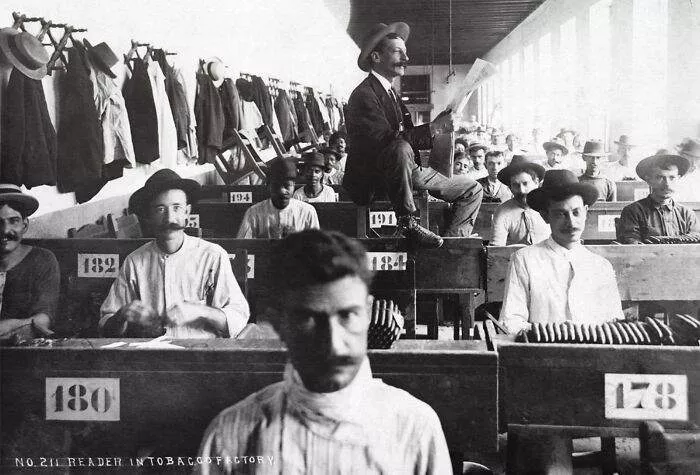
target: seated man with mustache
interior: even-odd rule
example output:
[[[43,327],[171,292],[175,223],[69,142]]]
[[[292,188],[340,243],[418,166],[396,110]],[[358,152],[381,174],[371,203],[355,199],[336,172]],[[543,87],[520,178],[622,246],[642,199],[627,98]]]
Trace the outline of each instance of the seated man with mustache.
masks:
[[[38,209],[39,204],[36,198],[22,192],[18,186],[10,184],[0,184],[0,339],[8,338],[19,331],[23,335],[45,334],[49,329],[55,316],[59,298],[60,276],[57,259],[51,251],[39,247],[22,244],[22,239],[28,228],[28,217]]]
[[[152,175],[141,189],[133,194],[130,201],[153,231],[155,239],[134,251],[127,257],[101,308],[100,331],[104,337],[156,337],[164,334],[176,338],[196,338],[235,337],[245,326],[249,317],[249,307],[234,277],[227,252],[218,245],[186,235],[184,231],[193,198],[200,186],[196,181],[182,178],[171,169],[162,169]]]
[[[289,360],[283,381],[268,386],[221,412],[206,430],[199,451],[200,457],[221,460],[220,464],[199,464],[196,470],[200,473],[282,473],[441,474],[452,473],[448,449],[438,416],[432,408],[403,390],[391,386],[373,377],[367,353],[368,334],[372,298],[369,293],[372,277],[367,261],[367,255],[361,244],[337,232],[309,230],[290,235],[277,244],[270,259],[279,266],[272,276],[270,295],[275,298],[270,320],[288,348]],[[274,462],[266,466],[245,466],[244,456],[264,455]]]
[[[511,333],[529,329],[531,322],[556,323],[566,322],[596,324],[623,318],[622,308],[614,271],[609,261],[585,248],[581,242],[581,236],[584,231],[588,207],[598,199],[598,191],[594,186],[584,182],[580,183],[574,173],[568,170],[550,170],[545,173],[543,185],[527,194],[527,202],[551,227],[551,236],[540,242],[516,251],[511,257],[505,281],[504,299],[500,319]]]

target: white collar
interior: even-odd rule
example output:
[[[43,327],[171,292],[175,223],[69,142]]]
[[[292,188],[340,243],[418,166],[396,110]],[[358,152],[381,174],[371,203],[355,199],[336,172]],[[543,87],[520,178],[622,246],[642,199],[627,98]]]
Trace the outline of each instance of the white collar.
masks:
[[[546,246],[550,249],[556,254],[560,256],[564,257],[568,259],[578,254],[580,250],[586,249],[581,243],[575,243],[571,249],[567,249],[556,242],[551,235],[544,241]]]
[[[371,70],[370,73],[371,74],[376,78],[377,78],[383,87],[387,92],[392,89],[392,82],[387,79],[373,70]]]

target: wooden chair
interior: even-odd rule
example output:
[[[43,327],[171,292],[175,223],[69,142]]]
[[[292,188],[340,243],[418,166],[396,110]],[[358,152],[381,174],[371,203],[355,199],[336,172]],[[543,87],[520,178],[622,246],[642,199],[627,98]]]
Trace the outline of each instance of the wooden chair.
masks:
[[[116,217],[112,214],[108,214],[107,218],[107,222],[110,235],[109,237],[121,239],[136,239],[144,237],[142,231],[138,216],[135,214],[130,214]]]
[[[224,144],[215,157],[214,164],[217,171],[226,184],[235,184],[247,178],[255,176],[264,181],[266,175],[266,163],[274,158],[284,156],[277,151],[274,145],[265,149],[260,149],[259,140],[257,133],[243,130],[239,131],[234,130],[232,138]],[[242,155],[243,161],[242,166],[234,167],[230,160],[235,152]]]

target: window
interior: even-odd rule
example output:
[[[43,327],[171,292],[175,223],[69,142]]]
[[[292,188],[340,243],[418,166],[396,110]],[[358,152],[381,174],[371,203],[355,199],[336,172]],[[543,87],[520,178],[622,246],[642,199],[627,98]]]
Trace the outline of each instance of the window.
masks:
[[[562,127],[573,127],[571,113],[574,109],[575,103],[575,95],[577,80],[577,65],[578,55],[576,35],[576,20],[575,16],[560,26],[560,32],[559,61],[560,65],[559,92],[558,97],[561,107],[555,117],[555,121]]]
[[[612,0],[600,0],[590,8],[588,55],[588,72],[585,76],[584,88],[588,106],[588,135],[593,138],[597,138],[607,141],[608,133],[610,95],[612,58],[611,51],[611,40],[610,21]]]
[[[535,86],[536,95],[539,99],[537,102],[537,115],[540,123],[536,123],[533,128],[537,127],[542,128],[543,136],[547,138],[551,135],[552,108],[551,106],[553,93],[552,68],[552,61],[551,34],[547,33],[540,38],[538,42],[538,80]]]

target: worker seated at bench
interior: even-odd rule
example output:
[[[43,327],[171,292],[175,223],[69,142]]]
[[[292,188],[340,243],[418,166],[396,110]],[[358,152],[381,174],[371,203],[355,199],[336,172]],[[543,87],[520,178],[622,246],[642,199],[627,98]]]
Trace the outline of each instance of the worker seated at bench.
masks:
[[[28,217],[38,209],[39,204],[37,199],[22,192],[18,186],[11,184],[0,184],[0,338],[3,339],[18,335],[30,337],[45,335],[49,330],[55,317],[59,298],[60,274],[57,259],[51,251],[38,247],[22,244],[22,239],[28,228]]]
[[[273,277],[270,295],[275,297],[272,323],[288,348],[289,358],[283,381],[270,385],[220,413],[206,430],[199,451],[201,458],[222,461],[220,465],[201,464],[196,467],[200,474],[249,472],[245,466],[237,465],[240,456],[254,456],[264,454],[273,460],[274,469],[260,471],[279,473],[396,473],[439,474],[452,473],[448,449],[438,416],[431,407],[402,390],[392,387],[373,377],[367,354],[368,333],[372,301],[369,292],[372,277],[367,262],[367,255],[361,244],[337,232],[312,230],[293,234],[278,243],[270,259],[279,266]]]
[[[322,183],[329,185],[341,185],[344,177],[344,171],[341,162],[342,154],[332,148],[323,148],[319,150],[323,155],[325,160],[325,164],[327,172]]]
[[[540,242],[550,236],[550,228],[539,213],[528,205],[528,194],[539,187],[545,174],[545,169],[541,165],[528,161],[524,156],[516,155],[508,166],[501,170],[498,174],[498,180],[504,185],[509,187],[513,197],[497,207],[493,217],[491,246],[499,246],[521,244],[531,245]]]
[[[478,183],[482,185],[483,191],[482,203],[502,203],[514,197],[508,185],[501,182],[498,178],[498,173],[506,166],[503,152],[493,150],[486,153],[485,164],[488,174],[487,176],[477,180]]]
[[[505,291],[500,320],[512,334],[528,328],[531,323],[544,322],[600,323],[623,318],[620,298],[613,268],[609,261],[585,248],[580,241],[585,226],[588,207],[598,199],[598,191],[594,186],[586,183],[579,183],[575,174],[568,170],[551,170],[546,172],[542,187],[530,192],[528,199],[530,206],[539,212],[551,228],[551,236],[543,241],[516,251],[511,258],[505,281]]]
[[[128,255],[101,308],[100,331],[104,337],[156,337],[164,334],[176,338],[196,338],[235,337],[245,326],[249,317],[249,307],[234,277],[227,252],[219,245],[186,235],[184,231],[193,198],[199,189],[197,181],[182,178],[171,169],[162,169],[152,175],[130,199],[139,210],[139,215],[147,218],[156,238]]]
[[[680,178],[687,173],[691,163],[683,156],[663,154],[651,156],[640,161],[636,168],[637,175],[649,184],[651,190],[648,196],[623,208],[617,228],[617,241],[623,244],[636,244],[643,243],[651,237],[664,236],[694,237],[700,239],[700,226],[693,210],[673,200]]]
[[[293,197],[297,174],[295,162],[287,159],[277,158],[269,161],[268,174],[268,182],[270,198],[247,208],[237,234],[237,238],[242,239],[260,238],[265,239],[277,239],[282,238],[293,232],[319,228],[318,216],[314,207]]]
[[[295,191],[292,198],[306,202],[337,202],[335,190],[330,186],[324,185],[326,173],[330,171],[323,154],[317,151],[313,151],[301,155],[304,162],[304,167],[303,171],[306,184]]]

